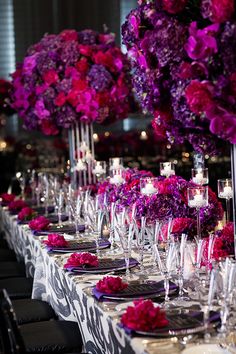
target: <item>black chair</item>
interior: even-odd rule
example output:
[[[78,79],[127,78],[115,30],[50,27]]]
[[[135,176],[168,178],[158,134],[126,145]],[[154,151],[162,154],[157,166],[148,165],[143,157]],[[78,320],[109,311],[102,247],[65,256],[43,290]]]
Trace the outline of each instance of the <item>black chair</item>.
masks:
[[[1,248],[0,246],[0,262],[9,261],[16,261],[16,257],[14,252],[12,250],[5,248]]]
[[[13,278],[15,277],[12,278],[0,279],[0,289],[6,289],[8,294],[11,299],[11,300],[16,299],[20,299],[31,298],[32,292],[33,280],[32,278],[20,277]]]
[[[25,276],[25,265],[22,263],[12,261],[6,262],[8,261],[2,262],[0,262],[0,279],[8,278],[13,277],[21,277]]]
[[[16,317],[9,297],[5,289],[0,290],[0,311],[1,329],[0,327],[2,342],[3,354],[17,354],[34,353],[38,352],[43,353],[81,353],[82,347],[82,339],[77,325],[75,322],[65,321],[48,321],[26,324],[18,327]]]
[[[12,303],[13,308],[16,315],[18,325],[34,322],[47,321],[52,319],[56,319],[56,315],[54,311],[50,305],[47,302],[39,300],[33,299],[28,299],[23,299],[13,300]]]

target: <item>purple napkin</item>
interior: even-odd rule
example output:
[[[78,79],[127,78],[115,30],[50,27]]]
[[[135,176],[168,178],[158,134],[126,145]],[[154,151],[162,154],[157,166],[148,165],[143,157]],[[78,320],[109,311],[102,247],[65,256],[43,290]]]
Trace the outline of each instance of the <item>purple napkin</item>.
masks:
[[[46,246],[46,248],[48,252],[65,251],[78,251],[82,252],[87,251],[96,250],[96,243],[94,242],[83,242],[81,243],[73,241],[74,242],[69,242],[69,243],[68,247],[60,247]],[[99,242],[99,249],[107,248],[110,247],[110,242],[106,240],[103,240]]]
[[[50,227],[46,230],[38,230],[40,231],[34,230],[33,233],[35,236],[46,235],[50,233],[59,233],[75,234],[75,227],[72,225],[62,225],[62,227],[58,227],[55,225],[51,225],[53,226],[48,226]],[[80,232],[84,232],[85,228],[85,225],[79,225],[79,230]]]
[[[34,206],[31,208],[36,212],[37,212],[38,215],[45,215],[45,207],[39,206],[40,207]],[[50,213],[54,212],[54,206],[49,206],[48,209],[48,213]]]
[[[122,270],[126,268],[124,259],[107,260],[101,259],[99,262],[99,266],[97,267],[89,267],[85,268],[81,266],[76,267],[74,266],[69,266],[65,268],[69,271],[71,271],[80,272],[80,273],[86,270],[86,272],[88,271],[92,273],[94,271],[107,271],[118,270]],[[138,265],[139,263],[136,259],[132,258],[130,258],[129,265],[130,263],[130,267],[134,267]]]
[[[164,281],[162,280],[163,281],[149,283],[145,284],[134,284],[136,285],[129,284],[128,287],[121,291],[121,292],[109,294],[101,292],[94,287],[92,291],[93,295],[99,300],[102,300],[105,295],[106,298],[111,297],[113,297],[130,298],[138,297],[142,298],[146,296],[158,294],[163,293],[163,295],[165,290],[164,285]],[[177,285],[172,282],[170,282],[170,290],[177,289]]]

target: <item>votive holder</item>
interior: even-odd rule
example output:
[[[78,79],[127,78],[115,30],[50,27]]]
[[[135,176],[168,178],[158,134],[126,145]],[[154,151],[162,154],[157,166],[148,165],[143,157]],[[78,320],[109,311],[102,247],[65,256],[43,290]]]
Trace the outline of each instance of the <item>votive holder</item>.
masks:
[[[198,168],[196,169],[194,168],[191,170],[192,174],[192,181],[196,184],[201,185],[205,185],[209,183],[209,181],[208,168]]]
[[[160,162],[160,175],[162,176],[169,177],[173,175],[175,175],[175,166],[173,162]]]
[[[105,176],[106,174],[106,162],[104,161],[94,161],[94,162],[92,170],[93,175],[95,175],[98,179]]]
[[[158,178],[147,177],[145,178],[141,178],[140,181],[140,188],[141,194],[145,195],[150,196],[157,193],[158,191],[157,182],[158,184]]]
[[[200,209],[208,206],[208,187],[206,186],[199,186],[197,187],[191,187],[187,189],[188,205],[191,208],[195,208],[197,213],[197,239],[201,239],[201,230],[200,213]]]
[[[116,185],[120,185],[124,183],[125,181],[125,170],[123,169],[114,169],[110,171],[110,183]]]
[[[119,170],[124,168],[123,163],[123,158],[121,157],[112,157],[114,158],[109,158],[109,169],[110,171],[115,170]]]
[[[229,222],[230,220],[230,199],[234,198],[233,197],[233,193],[232,180],[230,179],[220,179],[217,181],[218,193],[218,197],[226,200],[226,222]]]

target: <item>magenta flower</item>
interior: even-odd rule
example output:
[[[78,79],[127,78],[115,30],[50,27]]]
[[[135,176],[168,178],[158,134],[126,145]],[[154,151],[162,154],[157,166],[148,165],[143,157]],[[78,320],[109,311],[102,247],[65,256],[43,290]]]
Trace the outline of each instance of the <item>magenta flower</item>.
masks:
[[[210,131],[214,134],[218,135],[220,137],[229,141],[233,144],[236,144],[236,114],[228,111],[220,107],[215,107],[215,109],[212,109],[207,112],[207,116],[210,121]]]
[[[64,268],[77,267],[82,267],[80,266],[87,267],[97,267],[99,263],[98,260],[97,256],[87,252],[83,252],[85,253],[74,253],[68,258],[66,263],[64,266]]]
[[[67,247],[68,245],[68,241],[66,241],[63,235],[55,234],[49,234],[48,237],[48,239],[42,242],[48,246],[53,247],[58,247],[62,248],[63,247]]]
[[[219,29],[219,24],[214,24],[209,26],[203,29],[197,29],[197,22],[191,22],[189,29],[189,33],[190,35],[187,42],[184,47],[189,57],[194,60],[199,60],[206,59],[212,55],[217,53],[218,50],[216,38],[214,37],[217,33]]]
[[[23,72],[28,75],[31,75],[33,71],[37,64],[36,59],[36,55],[31,55],[33,56],[29,56],[24,59],[23,66]]]
[[[50,113],[45,107],[43,100],[42,101],[41,99],[36,102],[35,107],[34,113],[39,117],[37,118],[43,119],[50,116]]]
[[[97,284],[96,285],[96,289],[101,292],[104,293],[110,294],[119,292],[127,288],[128,284],[123,282],[122,279],[123,278],[117,277],[105,276],[103,279],[99,280]]]
[[[30,229],[36,231],[47,230],[50,223],[48,219],[43,216],[40,216],[30,221],[29,224]]]
[[[24,207],[18,214],[18,220],[23,221],[27,220],[31,220],[34,216],[35,218],[36,213],[32,208],[28,207]]]

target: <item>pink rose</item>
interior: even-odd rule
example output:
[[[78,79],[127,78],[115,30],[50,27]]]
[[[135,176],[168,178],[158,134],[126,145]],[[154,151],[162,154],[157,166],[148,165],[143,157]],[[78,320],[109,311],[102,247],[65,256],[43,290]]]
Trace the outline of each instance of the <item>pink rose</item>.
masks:
[[[55,105],[59,107],[63,106],[64,105],[66,101],[66,97],[64,92],[60,92],[57,96],[55,100],[54,101]]]
[[[202,114],[200,113],[205,112],[212,106],[213,102],[213,99],[210,85],[206,82],[201,82],[197,80],[192,80],[185,90],[185,94],[187,102],[191,111],[197,114]]]
[[[87,45],[79,45],[79,50],[81,55],[88,56],[89,58],[92,54],[92,50],[91,46]]]
[[[101,292],[103,293],[110,294],[119,292],[126,288],[127,288],[128,284],[123,282],[122,279],[123,278],[117,277],[105,276],[104,278],[99,281],[98,282],[96,285],[96,289]]]
[[[99,263],[98,260],[97,256],[87,252],[82,252],[84,253],[74,253],[68,258],[67,262],[64,266],[64,268],[72,267],[89,266],[93,267],[97,267]]]
[[[184,10],[188,1],[189,0],[162,0],[163,9],[169,13],[174,14],[176,14]]]
[[[27,205],[23,200],[12,200],[14,201],[10,202],[9,207],[8,205],[9,210],[13,212],[18,211],[19,211],[24,208],[28,206]]]
[[[183,233],[187,233],[189,237],[194,237],[195,234],[196,236],[196,222],[194,219],[190,218],[176,218],[173,220],[173,224],[171,232],[173,234],[180,235]],[[162,235],[164,240],[168,239],[167,238],[168,226],[168,224],[164,224],[161,231],[162,231]]]
[[[14,201],[14,200],[16,197],[16,195],[7,193],[2,193],[0,196],[1,199],[3,203],[8,204],[13,201]]]
[[[48,237],[48,239],[42,242],[48,246],[55,247],[66,247],[68,246],[68,242],[65,239],[63,235],[55,234],[49,234]]]
[[[164,327],[168,325],[168,321],[166,317],[165,311],[159,307],[155,306],[151,300],[142,300],[138,301],[134,301],[134,306],[128,306],[125,313],[121,316],[121,323],[125,326],[131,329],[139,331],[152,331],[158,328]]]
[[[31,220],[36,214],[36,213],[33,209],[29,207],[26,207],[22,209],[18,214],[18,220],[22,221],[27,220]]]
[[[61,32],[60,35],[61,38],[66,41],[74,41],[72,40],[77,41],[78,39],[78,35],[77,31],[73,30],[65,30]]]
[[[50,223],[48,219],[47,218],[43,216],[40,216],[34,219],[29,222],[29,226],[31,230],[38,231],[47,230]]]
[[[50,85],[57,82],[59,78],[57,72],[54,70],[50,70],[46,72],[43,75],[43,79],[46,83],[46,84]]]
[[[42,132],[46,135],[57,135],[59,132],[58,128],[50,121],[48,120],[42,120],[41,123],[41,128]]]

